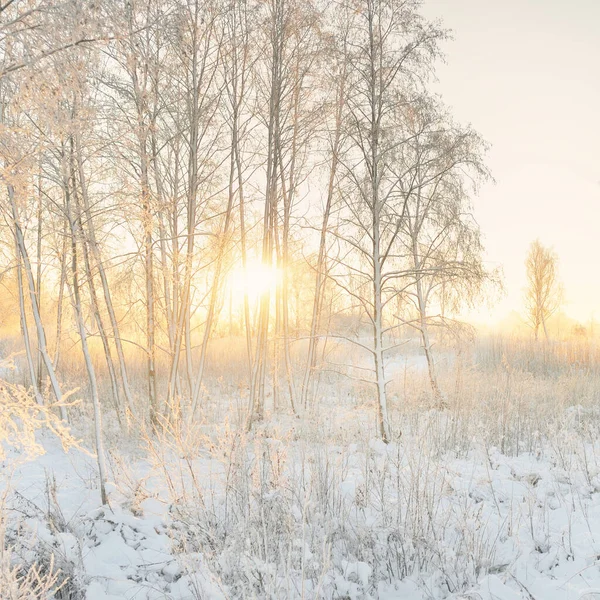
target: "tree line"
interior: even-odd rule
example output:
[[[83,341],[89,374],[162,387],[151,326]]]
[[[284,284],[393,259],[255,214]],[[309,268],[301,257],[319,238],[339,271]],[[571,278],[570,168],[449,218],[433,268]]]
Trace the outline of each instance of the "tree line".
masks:
[[[97,365],[90,350],[90,337],[99,339],[116,415],[143,414],[152,424],[196,416],[202,407],[210,345],[227,310],[227,282],[232,270],[257,262],[280,273],[277,285],[263,289],[255,305],[247,291],[239,301],[239,329],[247,357],[248,400],[245,428],[264,417],[266,398],[272,393],[279,407],[299,414],[313,403],[325,338],[344,339],[368,357],[364,378],[373,388],[380,437],[390,440],[386,360],[399,342],[398,331],[414,330],[426,357],[435,405],[445,405],[436,375],[432,332],[451,325],[458,307],[475,298],[492,275],[484,268],[480,233],[469,204],[478,185],[489,177],[484,161],[486,145],[477,132],[456,122],[430,85],[448,33],[439,23],[427,21],[417,0],[145,0],[15,1],[0,6],[0,79],[1,243],[3,284],[16,290],[21,333],[32,394],[44,403],[43,380],[49,380],[53,397],[61,401],[61,342],[68,327],[75,327],[87,374],[97,429],[98,456],[102,456]],[[133,350],[144,354],[145,394],[134,393],[128,359]],[[292,346],[302,341],[301,367],[292,360]],[[340,316],[352,316],[350,329]]]

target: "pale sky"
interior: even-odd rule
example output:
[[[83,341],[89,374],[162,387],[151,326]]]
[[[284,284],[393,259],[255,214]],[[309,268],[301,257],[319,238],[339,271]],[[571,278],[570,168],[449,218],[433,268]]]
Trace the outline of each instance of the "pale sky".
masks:
[[[440,17],[453,32],[454,40],[445,44],[447,63],[438,68],[439,83],[435,86],[460,122],[470,122],[492,146],[487,161],[497,184],[484,187],[475,202],[475,215],[483,230],[489,265],[503,265],[507,296],[488,314],[494,320],[503,318],[511,310],[521,310],[525,278],[524,261],[528,245],[538,236],[544,245],[553,246],[560,258],[559,269],[566,292],[566,313],[584,322],[594,314],[600,319],[600,0],[424,0],[424,12],[429,17]]]

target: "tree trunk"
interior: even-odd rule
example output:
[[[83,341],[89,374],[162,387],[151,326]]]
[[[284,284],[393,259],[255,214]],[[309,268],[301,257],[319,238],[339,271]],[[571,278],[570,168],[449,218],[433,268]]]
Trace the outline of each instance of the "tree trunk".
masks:
[[[423,288],[421,262],[416,238],[417,234],[413,231],[412,236],[412,246],[413,262],[415,270],[415,280],[418,306],[419,316],[419,330],[421,337],[423,349],[426,357],[430,382],[436,406],[439,409],[446,408],[446,403],[440,390],[437,379],[437,375],[429,335],[427,319],[427,305]]]
[[[42,271],[42,223],[43,207],[41,181],[41,163],[39,166],[40,170],[38,177],[38,196],[37,219],[36,270],[36,286],[38,306],[41,308],[41,293]],[[42,355],[38,350],[37,357],[37,389],[42,390]]]
[[[66,407],[62,403],[63,397],[59,383],[51,360],[47,350],[46,337],[37,302],[37,295],[30,261],[19,220],[16,204],[14,189],[12,185],[8,184],[7,188],[10,203],[17,246],[20,252],[23,266],[28,284],[28,288],[37,335],[39,350],[50,379],[52,389],[56,399],[60,406],[61,418],[66,421],[67,417]]]
[[[383,342],[382,287],[380,246],[380,234],[379,209],[373,212],[373,262],[374,266],[373,279],[374,308],[373,319],[374,349],[374,356],[378,407],[378,421],[379,433],[383,441],[387,443],[390,439],[389,422],[387,408],[386,382],[385,377]],[[374,207],[378,207],[377,200],[377,192],[374,187],[373,192]]]
[[[239,117],[238,108],[236,105],[234,112],[232,147],[235,159],[239,200],[240,232],[240,238],[242,267],[243,273],[247,274],[247,254],[246,235],[245,212],[244,183],[240,151],[239,132]],[[250,308],[247,290],[244,287],[244,318],[249,371],[250,377],[252,373],[252,326],[250,316]]]
[[[192,38],[193,54],[190,69],[191,78],[189,87],[191,94],[189,101],[189,122],[188,168],[186,254],[183,282],[183,288],[177,318],[177,325],[175,333],[174,350],[169,377],[168,404],[172,403],[175,398],[175,389],[179,368],[182,343],[185,339],[185,357],[186,371],[190,401],[194,394],[191,331],[191,285],[194,251],[197,207],[199,131],[199,67],[196,49],[198,30],[197,26],[199,9],[197,1],[195,4],[194,27]]]
[[[113,362],[111,350],[103,320],[100,311],[97,292],[94,281],[94,276],[91,264],[88,243],[83,228],[81,214],[82,214],[81,205],[76,183],[75,146],[73,138],[71,138],[70,156],[73,187],[72,188],[74,203],[74,220],[78,225],[76,232],[80,237],[80,241],[84,259],[84,268],[90,296],[90,306],[96,323],[103,347],[108,372],[111,385],[114,407],[116,411],[119,422],[122,423],[121,414],[122,409],[117,378]],[[80,179],[79,184],[83,193],[85,185],[84,181]],[[80,178],[82,174],[80,171]]]
[[[134,405],[129,383],[129,379],[125,359],[125,355],[120,334],[120,328],[116,316],[109,284],[101,254],[97,241],[95,227],[89,198],[87,182],[83,168],[83,161],[82,150],[79,135],[75,134],[74,139],[78,173],[81,187],[84,215],[85,213],[88,235],[88,239],[95,265],[99,275],[102,287],[104,300],[109,317],[118,361],[123,391],[128,408],[133,415]]]
[[[66,282],[67,273],[66,264],[65,266],[67,247],[67,238],[65,226],[63,227],[62,234],[62,249],[60,252],[60,271],[59,292],[57,304],[56,331],[55,350],[54,348],[53,363],[56,370],[58,370],[60,355],[60,350],[62,334],[62,320],[63,312],[64,290]]]
[[[17,264],[17,280],[19,301],[20,321],[20,325],[24,343],[28,368],[30,382],[36,399],[39,405],[43,405],[43,401],[37,379],[27,322],[25,302],[23,287],[22,264],[20,252],[15,238],[15,245]]]
[[[290,170],[290,187],[286,190],[281,151],[279,147],[279,161],[281,176],[281,184],[284,203],[284,218],[282,234],[281,251],[278,250],[278,257],[281,256],[281,267],[282,279],[280,288],[281,292],[281,327],[285,369],[289,396],[292,410],[296,415],[295,399],[296,395],[290,355],[289,314],[289,270],[290,266],[289,255],[289,234],[294,182],[295,146],[294,140]],[[295,117],[294,130],[298,126]]]
[[[87,336],[83,317],[78,272],[77,247],[78,229],[81,223],[76,223],[71,212],[70,192],[66,188],[65,193],[66,212],[69,225],[71,238],[73,302],[76,319],[91,390],[94,416],[96,453],[99,472],[101,500],[103,505],[107,504],[107,496],[105,487],[106,479],[106,473],[105,460],[102,441],[101,414],[99,397],[94,367],[89,350]],[[74,178],[74,172],[70,176]]]
[[[269,105],[267,152],[267,165],[263,227],[262,262],[264,268],[271,268],[273,256],[274,232],[277,225],[277,161],[279,154],[279,133],[277,129],[277,116],[279,111],[281,96],[281,85],[282,17],[283,4],[281,0],[275,0],[272,19],[271,46],[272,50],[271,83]],[[265,290],[261,296],[257,332],[257,343],[250,390],[247,430],[251,429],[253,418],[259,420],[263,418],[264,409],[266,365],[268,354],[268,341],[270,302],[270,290]]]
[[[326,248],[327,234],[333,199],[334,189],[339,159],[339,149],[341,137],[342,114],[344,101],[345,85],[345,70],[341,77],[337,95],[334,139],[333,144],[326,202],[320,235],[319,251],[316,270],[316,279],[307,357],[302,386],[301,397],[301,402],[305,409],[314,397],[314,376],[318,347],[318,335],[324,291],[324,283],[327,257]]]
[[[155,354],[156,350],[155,339],[155,309],[153,255],[153,237],[152,214],[150,206],[150,196],[148,178],[148,159],[145,149],[145,141],[141,141],[140,145],[142,164],[142,177],[141,181],[142,205],[144,224],[144,255],[146,286],[146,299],[147,333],[146,342],[148,355],[147,360],[147,370],[148,392],[151,422],[156,425],[158,421],[159,410],[156,386],[156,377]]]
[[[207,352],[214,319],[219,290],[221,283],[221,273],[223,265],[224,254],[228,243],[228,237],[233,208],[234,192],[233,194],[234,171],[234,158],[232,153],[230,160],[230,170],[228,190],[228,202],[225,217],[224,225],[220,233],[220,242],[218,246],[214,277],[212,282],[209,306],[201,348],[199,363],[193,391],[191,415],[194,415],[197,405],[203,380]]]
[[[379,122],[381,115],[381,91],[376,70],[376,66],[378,55],[376,44],[374,28],[374,14],[370,11],[369,15],[370,67],[370,102],[371,106],[370,125],[370,161],[372,228],[373,293],[374,304],[373,309],[374,360],[378,406],[378,423],[380,436],[385,443],[389,442],[390,436],[387,403],[383,342],[382,266],[383,261],[381,253],[381,201],[379,197],[380,174],[379,169],[380,165],[379,144],[380,139]]]

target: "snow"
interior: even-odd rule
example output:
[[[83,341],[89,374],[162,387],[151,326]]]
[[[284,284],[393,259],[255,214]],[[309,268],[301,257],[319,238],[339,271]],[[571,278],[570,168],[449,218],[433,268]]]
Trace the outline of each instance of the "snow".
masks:
[[[43,548],[53,548],[59,566],[71,575],[88,600],[218,599],[239,597],[373,599],[423,600],[453,598],[492,600],[580,600],[600,597],[600,472],[594,458],[600,447],[597,439],[579,435],[574,424],[572,444],[565,444],[557,455],[555,439],[540,443],[537,451],[509,457],[478,439],[465,455],[436,454],[408,434],[398,443],[384,444],[376,439],[355,440],[340,445],[279,438],[250,438],[238,457],[226,443],[217,451],[206,448],[190,459],[173,453],[165,470],[142,455],[123,457],[133,479],[144,484],[144,496],[136,504],[117,479],[109,484],[110,506],[100,507],[93,456],[76,448],[65,454],[60,444],[45,434],[39,438],[47,453],[15,468],[10,478],[2,477],[2,492],[7,488],[8,527],[20,526],[21,556],[30,560]],[[262,500],[271,538],[289,536],[289,546],[281,546],[281,556],[255,553],[253,543],[260,530],[241,531],[244,520],[227,533],[222,523],[207,535],[202,534],[202,515],[221,518],[226,496],[232,512],[245,506],[225,494],[233,463],[244,460],[251,470],[268,454],[271,465],[281,464],[276,480],[271,477]],[[270,593],[257,592],[250,584],[260,572]],[[325,476],[329,499],[318,496],[316,487]],[[172,475],[177,498],[169,491],[165,473]],[[249,492],[248,507],[256,501],[255,490]],[[224,538],[208,543],[220,530]],[[255,469],[246,482],[261,475]],[[313,483],[302,488],[301,477]],[[404,572],[402,564],[411,565],[411,572]],[[2,468],[9,475],[9,459]],[[199,488],[191,494],[194,478]]]

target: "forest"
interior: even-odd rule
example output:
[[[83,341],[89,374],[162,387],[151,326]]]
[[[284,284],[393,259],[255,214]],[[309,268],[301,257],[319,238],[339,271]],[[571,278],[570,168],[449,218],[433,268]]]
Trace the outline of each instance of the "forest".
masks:
[[[418,0],[6,0],[0,9],[0,592],[2,600],[371,599],[591,600],[600,596],[600,377],[600,356],[592,325],[563,325],[564,294],[556,252],[536,239],[522,262],[527,281],[520,331],[482,332],[464,316],[469,310],[493,303],[503,294],[503,270],[486,260],[484,238],[473,207],[481,187],[492,182],[488,141],[469,124],[459,122],[433,85],[452,35],[440,20],[429,20]]]

